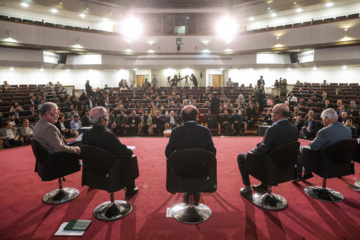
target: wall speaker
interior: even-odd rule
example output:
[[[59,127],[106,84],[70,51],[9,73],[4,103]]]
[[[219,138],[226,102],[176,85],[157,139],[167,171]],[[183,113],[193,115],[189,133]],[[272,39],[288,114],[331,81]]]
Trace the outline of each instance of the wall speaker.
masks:
[[[291,63],[299,63],[299,62],[298,58],[297,53],[290,53],[290,57]]]
[[[61,54],[60,54],[58,62],[58,64],[66,64],[67,56],[67,54],[63,53]]]

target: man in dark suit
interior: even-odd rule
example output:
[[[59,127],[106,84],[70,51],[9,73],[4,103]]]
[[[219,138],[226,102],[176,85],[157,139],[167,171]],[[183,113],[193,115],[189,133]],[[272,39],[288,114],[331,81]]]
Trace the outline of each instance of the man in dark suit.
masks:
[[[82,127],[90,127],[92,125],[89,118],[90,114],[90,110],[88,109],[85,110],[85,114],[81,119]]]
[[[220,100],[217,96],[217,91],[216,93],[214,90],[213,95],[211,99],[210,106],[210,110],[212,114],[219,114],[220,110],[219,111],[220,104]]]
[[[309,138],[314,138],[318,129],[318,125],[317,124],[313,119],[313,115],[309,115],[308,118],[309,119],[305,121],[303,126],[302,127],[302,138],[306,139]]]
[[[120,161],[125,161],[131,158],[133,154],[132,150],[128,149],[127,146],[121,143],[116,135],[113,133],[106,127],[108,123],[109,118],[108,113],[106,109],[102,107],[96,107],[91,110],[90,115],[90,121],[94,124],[91,130],[85,132],[82,139],[82,144],[95,146],[105,150],[114,155]],[[139,189],[135,185],[135,181],[127,185],[124,189],[126,192],[126,197],[130,197],[137,193]]]
[[[203,126],[196,123],[196,119],[198,112],[196,108],[191,105],[187,105],[181,112],[181,116],[184,122],[184,124],[178,127],[175,127],[172,131],[167,145],[165,151],[166,158],[168,158],[173,152],[184,149],[192,148],[196,148],[208,150],[216,154],[216,149],[213,142],[211,134],[209,129]],[[196,193],[194,196],[194,203],[196,206],[199,202],[200,194]],[[188,194],[184,194],[184,202],[188,204],[189,202],[189,198]]]
[[[125,116],[124,111],[120,111],[120,115],[118,117],[117,115],[116,122],[116,126],[115,128],[119,130],[121,136],[124,135],[126,128],[128,119],[129,118]]]
[[[108,93],[106,92],[102,95],[104,96],[101,96],[97,103],[98,106],[101,106],[105,108],[108,107],[109,103]]]
[[[95,107],[95,100],[94,102],[93,97],[91,94],[88,99],[85,100],[85,108],[90,109],[94,107]]]
[[[265,82],[263,78],[263,76],[260,76],[260,78],[257,82],[258,88],[259,90],[261,85],[262,84],[264,88]]]
[[[134,132],[134,135],[138,135],[138,126],[140,122],[140,119],[137,115],[136,117],[136,112],[137,111],[133,110],[131,115],[128,118],[127,122],[126,131],[127,135],[131,134],[130,133],[130,132]]]
[[[287,143],[299,140],[298,139],[298,132],[296,127],[288,121],[289,111],[289,107],[285,104],[276,104],[272,110],[273,120],[273,125],[266,130],[262,143],[257,144],[257,147],[251,150],[250,152],[261,154],[268,154],[275,149]],[[242,195],[248,198],[252,196],[252,191],[250,185],[249,174],[245,171],[246,153],[239,154],[237,159],[240,171],[245,188],[241,188],[240,191]],[[267,190],[267,186],[261,183],[261,184],[252,186],[254,190],[260,192],[264,192]]]

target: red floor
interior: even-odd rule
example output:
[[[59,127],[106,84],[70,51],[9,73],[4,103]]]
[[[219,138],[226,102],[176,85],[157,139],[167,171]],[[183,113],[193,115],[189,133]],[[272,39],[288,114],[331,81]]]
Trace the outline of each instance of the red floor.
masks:
[[[42,182],[34,171],[34,160],[30,146],[0,151],[0,239],[70,239],[61,237],[52,237],[61,223],[74,219],[92,219],[92,223],[82,239],[207,239],[344,239],[360,239],[360,195],[347,186],[360,178],[360,164],[356,164],[356,174],[339,179],[328,179],[328,187],[338,190],[344,195],[345,200],[339,203],[326,203],[314,200],[306,195],[302,189],[308,185],[321,185],[322,179],[316,176],[305,183],[295,184],[285,183],[273,188],[274,192],[286,198],[289,204],[287,209],[275,212],[259,209],[240,196],[239,189],[242,185],[236,159],[238,153],[248,151],[261,141],[262,137],[215,137],[214,141],[218,152],[218,191],[212,194],[202,194],[201,202],[212,208],[213,215],[207,222],[197,225],[182,224],[171,218],[166,218],[166,209],[183,200],[181,194],[173,195],[165,190],[165,163],[164,150],[169,138],[147,138],[122,138],[121,141],[128,145],[137,146],[135,153],[138,157],[140,176],[136,182],[141,191],[130,201],[134,210],[123,219],[111,222],[98,221],[92,214],[95,207],[102,202],[109,200],[109,194],[103,191],[93,190],[81,186],[81,172],[66,177],[65,187],[76,187],[80,192],[79,198],[65,204],[54,206],[44,204],[41,200],[44,194],[57,187],[56,181]],[[115,194],[116,199],[124,199],[124,192],[120,191]],[[256,179],[251,179],[254,184],[258,183]],[[307,141],[302,141],[302,145],[306,145]]]

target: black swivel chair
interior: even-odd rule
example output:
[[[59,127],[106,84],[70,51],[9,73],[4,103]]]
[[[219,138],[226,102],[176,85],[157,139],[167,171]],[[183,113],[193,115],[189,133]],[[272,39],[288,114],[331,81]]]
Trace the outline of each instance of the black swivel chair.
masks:
[[[358,144],[357,147],[357,154],[355,160],[356,162],[360,163],[360,144]],[[358,188],[354,190],[359,191],[360,191],[360,180],[358,180],[355,182],[355,186]]]
[[[354,174],[354,160],[357,147],[357,140],[342,140],[330,146],[323,150],[314,151],[309,148],[305,148],[303,149],[300,162],[302,166],[304,166],[307,171],[313,172],[323,178],[323,182],[322,186],[310,186],[305,188],[305,193],[314,198],[318,200],[329,202],[341,202],[344,198],[342,194],[332,189],[326,187],[326,182],[328,178],[340,177],[352,174]]]
[[[102,203],[95,208],[94,213],[95,217],[101,220],[115,220],[124,217],[131,212],[132,206],[128,202],[120,200],[114,200],[114,192],[119,191],[134,181],[139,175],[138,165],[136,156],[133,156],[129,159],[125,159],[119,160],[112,154],[98,147],[87,145],[83,145],[81,148],[83,164],[82,184],[90,187],[107,191],[110,193],[110,201]]]
[[[166,185],[167,191],[173,194],[178,193],[187,193],[192,198],[196,193],[207,192],[215,192],[217,188],[217,161],[215,155],[209,151],[201,149],[185,149],[172,153],[167,161],[167,168]],[[209,219],[212,213],[210,208],[203,204],[199,203],[194,203],[191,198],[190,204],[182,203],[177,205],[172,208],[172,216],[178,221],[189,224],[195,224],[203,222]]]
[[[297,142],[291,142],[282,146],[277,148],[267,155],[248,152],[245,164],[245,170],[251,175],[262,182],[264,184],[268,185],[267,193],[263,194],[258,193],[254,193],[249,200],[258,207],[269,210],[280,210],[287,207],[287,200],[280,195],[272,193],[272,186],[276,186],[280,183],[286,182],[295,179],[297,175],[296,173],[297,169],[296,163],[300,145],[300,143],[296,141]]]
[[[43,197],[43,201],[48,204],[59,204],[64,203],[70,201],[74,199],[79,195],[79,191],[74,188],[62,188],[62,177],[65,181],[64,176],[80,171],[80,166],[78,156],[76,153],[65,152],[55,153],[50,153],[34,139],[32,139],[31,144],[33,153],[36,159],[35,171],[41,177],[42,181],[50,181],[58,178],[59,188],[48,193]]]

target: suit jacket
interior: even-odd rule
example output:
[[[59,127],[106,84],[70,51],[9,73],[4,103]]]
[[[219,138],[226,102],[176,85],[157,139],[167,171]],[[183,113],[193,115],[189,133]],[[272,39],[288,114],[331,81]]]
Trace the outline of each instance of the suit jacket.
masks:
[[[307,136],[311,137],[315,137],[316,133],[318,129],[318,126],[316,121],[315,123],[314,119],[312,122],[311,120],[310,132],[306,133],[308,134]],[[306,131],[310,123],[308,120],[306,120],[303,125],[302,128],[305,127],[306,129]]]
[[[211,100],[210,106],[210,110],[212,114],[219,114],[220,100],[218,97],[213,97]]]
[[[54,125],[57,127],[61,134],[61,126],[59,121],[57,121]],[[66,129],[70,129],[70,126],[68,122],[66,121],[64,121],[64,125]]]
[[[255,152],[253,153],[267,154],[276,149],[276,148],[286,144],[287,143],[295,141],[299,140],[298,139],[298,132],[297,128],[286,119],[287,120],[282,120],[275,122],[272,126],[267,129],[264,136],[263,141],[256,145],[258,146],[250,151]]]
[[[94,99],[90,100],[90,99],[86,99],[85,102],[85,107],[88,109],[90,109],[90,101],[92,102],[92,106],[95,107],[95,103]]]
[[[133,153],[130,149],[128,149],[126,145],[122,144],[119,140],[118,137],[107,128],[101,125],[94,125],[91,130],[85,132],[82,139],[82,143],[85,145],[90,145],[98,147],[107,151],[114,155],[119,159],[127,159],[131,157],[132,157]]]
[[[134,118],[131,114],[130,116],[128,116],[127,124],[129,125],[131,124],[135,124],[137,126],[140,122],[140,118],[138,116],[134,116]]]
[[[68,146],[64,138],[58,128],[53,124],[49,122],[45,119],[44,118],[40,118],[40,119],[36,124],[34,128],[34,131],[33,138],[37,141],[45,148],[51,153],[58,152],[75,152],[76,154],[76,147]]]
[[[83,127],[90,127],[92,125],[88,117],[86,115],[84,116],[80,119]]]
[[[328,126],[323,128],[319,131],[317,136],[309,145],[311,150],[322,150],[333,144],[334,144],[339,141],[344,140],[350,139],[352,138],[352,134],[351,129],[344,126],[339,122],[335,122],[333,123],[332,123]]]
[[[198,124],[194,122],[185,122],[184,125],[179,126],[174,128],[171,133],[169,141],[166,147],[165,154],[168,159],[170,154],[176,151],[184,149],[193,148],[198,148],[208,150],[216,154],[216,149],[214,145],[210,131],[208,128]]]
[[[147,120],[147,124],[150,128],[151,127],[152,121],[152,119],[150,115],[149,114]],[[141,119],[141,126],[144,126],[145,122],[144,121],[144,116],[142,116]]]
[[[11,129],[13,133],[15,138],[19,139],[20,137],[18,130],[16,127],[12,127],[12,129]],[[0,128],[0,139],[2,139],[6,137],[6,128],[2,128],[1,130]]]
[[[18,130],[20,134],[20,136],[28,136],[28,133],[26,131],[25,126],[21,126]],[[31,125],[29,125],[29,129],[31,130],[29,130],[31,134],[30,135],[34,134],[33,133],[33,126]]]
[[[174,115],[175,124],[179,124],[180,122],[180,120],[178,116],[176,115]],[[169,115],[166,119],[166,123],[169,124],[170,124],[170,120],[171,120]]]
[[[118,116],[116,119],[116,125],[120,127],[120,126],[125,124],[126,125],[127,125],[128,117],[127,117],[124,115],[121,121],[121,116]]]

